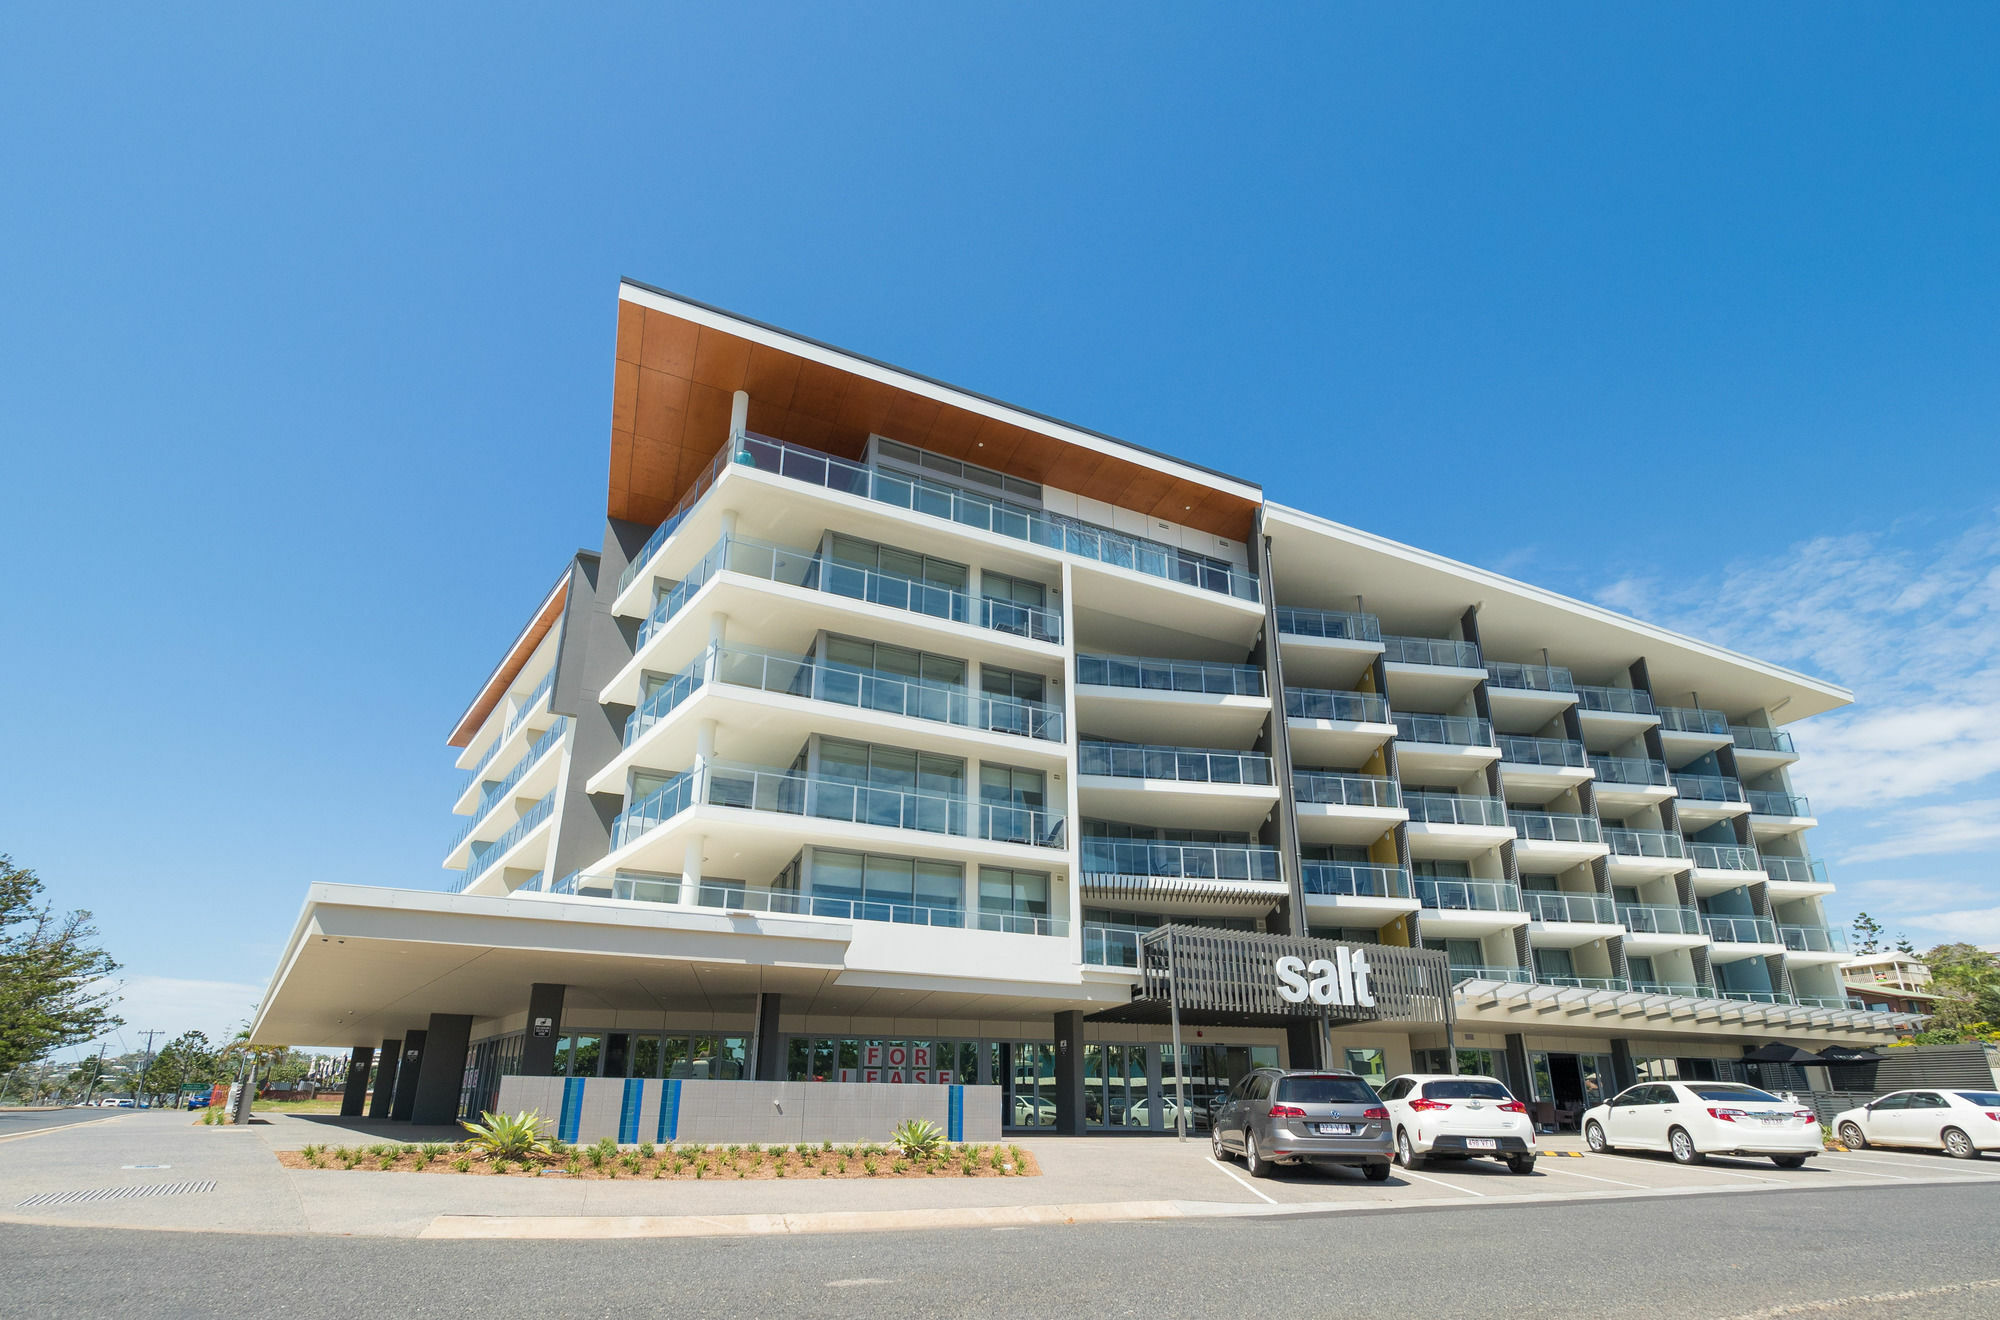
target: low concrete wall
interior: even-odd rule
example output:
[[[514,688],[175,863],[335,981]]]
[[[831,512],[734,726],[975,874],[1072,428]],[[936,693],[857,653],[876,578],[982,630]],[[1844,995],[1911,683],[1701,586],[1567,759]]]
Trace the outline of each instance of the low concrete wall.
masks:
[[[535,1109],[548,1121],[548,1134],[569,1142],[591,1143],[608,1136],[623,1144],[652,1142],[796,1144],[802,1142],[886,1142],[897,1125],[909,1118],[930,1119],[954,1141],[991,1142],[1001,1139],[1001,1087],[823,1082],[802,1083],[505,1076],[500,1079],[497,1109],[510,1114]]]

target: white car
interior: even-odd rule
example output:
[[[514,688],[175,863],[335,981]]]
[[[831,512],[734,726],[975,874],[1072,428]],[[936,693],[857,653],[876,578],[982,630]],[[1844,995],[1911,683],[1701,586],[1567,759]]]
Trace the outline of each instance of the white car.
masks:
[[[1503,1161],[1514,1174],[1528,1174],[1534,1167],[1537,1152],[1535,1132],[1523,1106],[1498,1079],[1475,1075],[1410,1074],[1396,1077],[1378,1092],[1389,1113],[1398,1164],[1413,1169],[1428,1159],[1453,1160],[1488,1158]]]
[[[1863,1107],[1838,1114],[1832,1127],[1842,1141],[1857,1150],[1868,1145],[1917,1147],[1942,1150],[1956,1158],[1975,1159],[1985,1150],[2000,1150],[2000,1091],[1927,1089],[1892,1092]]]
[[[1626,1089],[1607,1102],[1584,1111],[1583,1133],[1592,1152],[1619,1150],[1667,1150],[1679,1164],[1697,1164],[1710,1154],[1767,1156],[1781,1168],[1797,1168],[1824,1149],[1820,1126],[1813,1110],[1740,1082],[1646,1082]]]

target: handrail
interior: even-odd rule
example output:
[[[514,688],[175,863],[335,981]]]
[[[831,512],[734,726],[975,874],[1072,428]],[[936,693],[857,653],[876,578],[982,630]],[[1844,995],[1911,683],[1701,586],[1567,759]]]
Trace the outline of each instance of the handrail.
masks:
[[[1186,782],[1246,785],[1268,785],[1274,782],[1271,757],[1258,753],[1242,753],[1193,748],[1131,744],[1086,740],[1079,743],[1078,774]]]
[[[1277,881],[1281,878],[1277,849],[1265,846],[1184,844],[1085,836],[1081,841],[1081,869],[1086,874],[1224,880]]]
[[[1158,691],[1261,697],[1265,694],[1263,669],[1252,665],[1090,654],[1079,652],[1076,657],[1077,684]]]
[[[1375,616],[1363,613],[1307,609],[1280,606],[1275,609],[1277,627],[1279,634],[1327,640],[1382,641],[1379,619]]]
[[[1086,923],[1083,927],[1083,960],[1084,965],[1134,969],[1138,967],[1139,941],[1151,928],[1107,923]]]
[[[1760,859],[1766,872],[1771,880],[1795,883],[1830,884],[1825,863],[1817,859],[1796,858],[1764,854]]]
[[[712,681],[916,719],[1052,741],[1063,740],[1063,710],[1057,706],[976,692],[959,685],[917,679],[884,671],[749,648],[722,646],[709,648]]]
[[[1476,746],[1493,746],[1493,734],[1490,722],[1482,718],[1401,712],[1391,715],[1400,740],[1434,744]]]
[[[524,721],[534,712],[542,698],[552,689],[555,676],[554,665],[530,693],[524,698],[499,735],[487,749],[462,783],[459,790],[459,796],[479,782],[481,774]]]
[[[1576,688],[1581,709],[1588,711],[1629,714],[1650,716],[1655,714],[1654,705],[1649,694],[1641,690],[1597,685],[1580,685]]]
[[[1579,988],[1593,990],[1625,991],[1630,989],[1630,982],[1623,978],[1580,977],[1571,975],[1538,976],[1538,983],[1563,988]]]
[[[1537,738],[1503,735],[1497,739],[1503,761],[1520,764],[1567,768],[1584,768],[1588,762],[1583,744],[1561,739]]]
[[[1384,645],[1384,658],[1386,662],[1473,669],[1482,667],[1478,645],[1466,641],[1410,636],[1384,635],[1381,639]]]
[[[1502,882],[1446,879],[1419,876],[1414,881],[1417,896],[1422,906],[1436,910],[1522,911],[1521,891],[1518,886]]]
[[[559,716],[516,763],[505,777],[484,794],[472,813],[452,839],[448,851],[455,850],[492,812],[506,798],[508,791],[524,777],[561,739],[569,724],[568,716]]]
[[[1400,805],[1402,798],[1400,786],[1395,780],[1379,777],[1317,771],[1293,771],[1294,800],[1302,804],[1392,808]]]
[[[1631,989],[1636,992],[1695,998],[1709,997],[1709,990],[1697,983],[1635,981],[1631,983]]]
[[[1788,949],[1795,951],[1826,952],[1849,952],[1849,943],[1845,932],[1823,926],[1795,925],[1779,925],[1778,931],[1782,941]]]
[[[1594,844],[1602,842],[1602,829],[1596,817],[1578,814],[1509,810],[1508,822],[1522,839],[1560,843]]]
[[[1470,980],[1485,980],[1523,984],[1531,983],[1531,973],[1526,968],[1489,965],[1450,964],[1447,971],[1455,985]]]
[[[1484,666],[1488,676],[1487,683],[1491,687],[1513,690],[1539,691],[1553,693],[1575,693],[1577,689],[1572,673],[1568,668],[1560,666],[1487,661]]]
[[[1502,799],[1484,796],[1462,795],[1422,791],[1412,791],[1404,793],[1404,804],[1413,823],[1504,827],[1508,824],[1506,805]]]
[[[1390,721],[1388,700],[1380,694],[1351,691],[1286,687],[1284,694],[1285,715],[1288,719],[1335,720],[1381,724]]]
[[[617,588],[621,594],[653,559],[711,487],[717,476],[736,457],[738,436],[733,437],[718,451],[681,497],[669,515],[649,537],[622,572]]]
[[[1368,863],[1316,861],[1302,863],[1302,887],[1307,894],[1334,896],[1412,898],[1411,874],[1403,867]]]

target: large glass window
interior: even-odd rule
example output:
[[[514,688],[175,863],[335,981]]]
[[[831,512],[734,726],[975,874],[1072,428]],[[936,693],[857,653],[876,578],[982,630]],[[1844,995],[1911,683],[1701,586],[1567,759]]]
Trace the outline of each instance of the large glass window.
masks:
[[[904,908],[926,908],[928,924],[957,924],[956,916],[940,921],[940,912],[957,913],[963,910],[963,870],[957,863],[815,848],[812,857],[813,897],[853,902],[889,904]],[[889,920],[911,918],[909,913],[884,913]]]
[[[836,533],[831,539],[831,558],[837,563],[897,577],[909,579],[961,592],[967,588],[968,573],[965,565]]]
[[[1045,917],[1050,915],[1051,881],[1048,873],[996,867],[981,867],[979,874],[979,905],[981,914],[997,917]]]

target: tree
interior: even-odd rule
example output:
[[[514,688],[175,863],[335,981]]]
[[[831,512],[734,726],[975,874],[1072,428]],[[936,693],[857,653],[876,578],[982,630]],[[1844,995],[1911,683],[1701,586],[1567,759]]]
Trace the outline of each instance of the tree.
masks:
[[[42,897],[42,884],[32,870],[16,866],[9,855],[0,854],[0,1076],[45,1056],[52,1051],[95,1038],[123,1024],[112,1011],[116,993],[102,982],[118,965],[95,944],[98,936],[87,910],[59,914]]]
[[[1929,1031],[1949,1031],[1983,1037],[1976,1027],[2000,1023],[2000,957],[1965,942],[1938,945],[1922,956],[1932,973],[1932,992],[1939,996],[1932,1005]]]
[[[163,1094],[213,1084],[222,1073],[217,1054],[205,1033],[192,1029],[175,1038],[162,1048],[147,1073],[145,1087],[150,1093]]]
[[[1915,956],[1917,951],[1907,935],[1899,935],[1894,947],[1896,952],[1906,955]]]
[[[1879,938],[1882,932],[1883,927],[1864,911],[1858,914],[1852,924],[1853,942],[1857,953],[1864,954],[1873,954],[1880,951]]]

